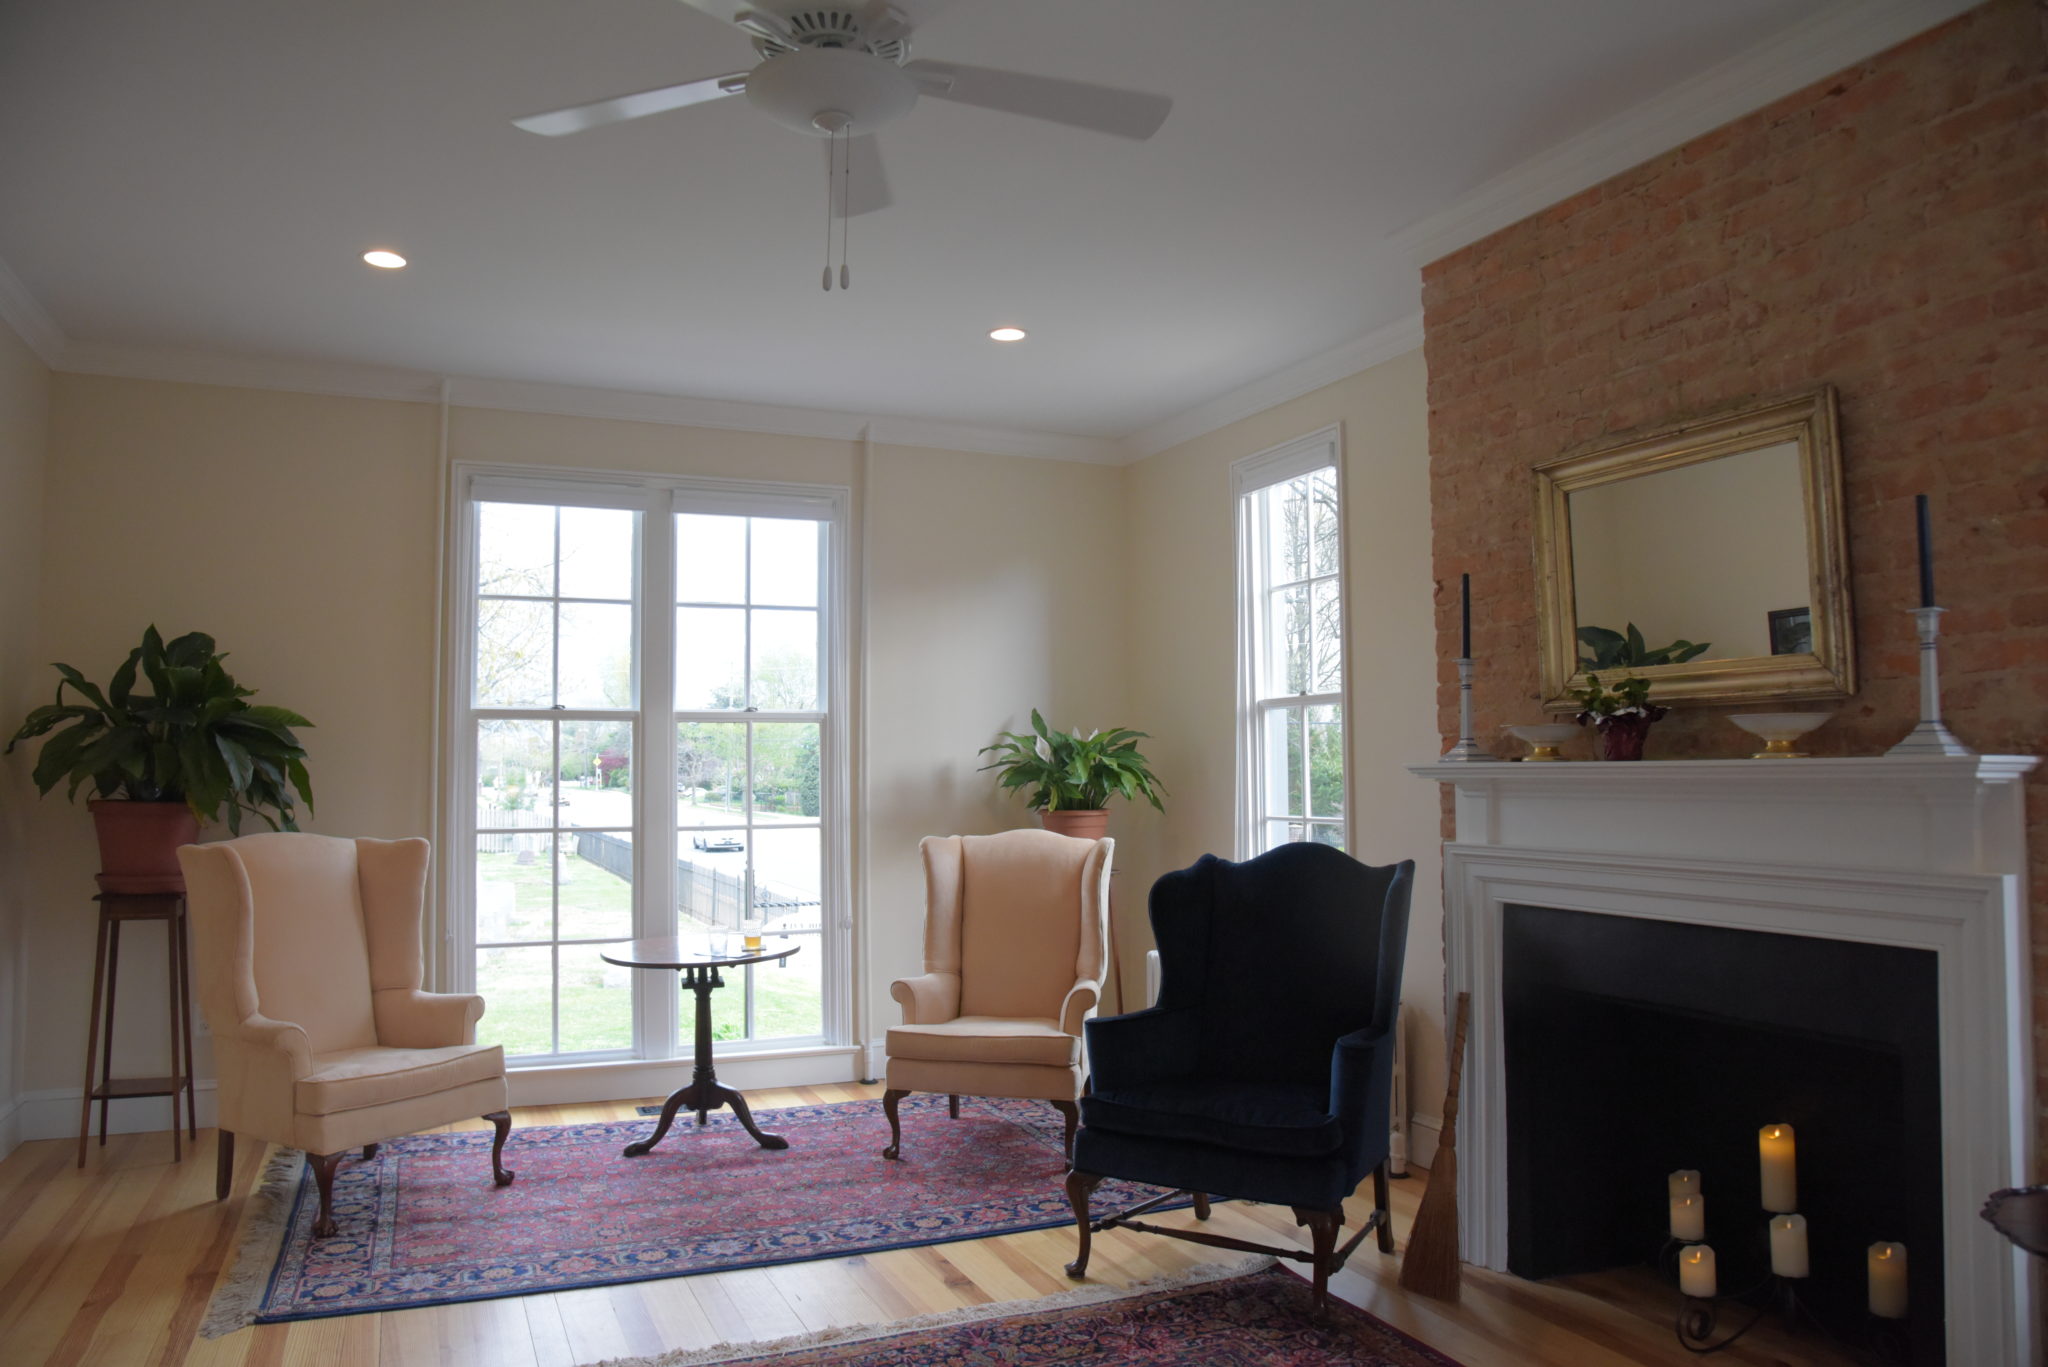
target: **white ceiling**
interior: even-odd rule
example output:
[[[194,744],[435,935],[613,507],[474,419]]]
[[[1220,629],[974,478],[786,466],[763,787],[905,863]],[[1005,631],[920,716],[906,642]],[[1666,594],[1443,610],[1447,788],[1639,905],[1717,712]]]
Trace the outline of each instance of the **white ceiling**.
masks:
[[[513,129],[513,115],[752,66],[747,37],[673,0],[84,0],[63,4],[0,3],[0,258],[71,343],[208,351],[817,408],[1120,438],[1414,315],[1419,279],[1402,228],[1447,218],[1557,144],[1591,138],[1702,74],[1767,71],[1772,46],[1845,16],[1943,8],[1931,0],[955,0],[916,34],[916,55],[1158,91],[1176,102],[1162,132],[1144,144],[931,100],[880,134],[894,207],[851,222],[852,291],[823,293],[823,154],[736,99],[553,140]],[[359,263],[367,247],[395,246],[415,264],[392,274]],[[984,333],[1008,322],[1031,330],[1027,343],[997,347]],[[1518,192],[1550,198],[1578,187],[1535,184]]]

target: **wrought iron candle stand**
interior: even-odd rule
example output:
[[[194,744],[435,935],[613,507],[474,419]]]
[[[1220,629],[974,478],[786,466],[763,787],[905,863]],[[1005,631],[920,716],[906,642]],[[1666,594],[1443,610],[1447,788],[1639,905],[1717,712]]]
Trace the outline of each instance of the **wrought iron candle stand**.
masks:
[[[1872,1367],[1903,1367],[1909,1360],[1902,1322],[1872,1318],[1867,1349],[1848,1343],[1831,1329],[1799,1293],[1798,1284],[1802,1279],[1767,1273],[1763,1279],[1741,1292],[1709,1298],[1683,1296],[1673,1327],[1680,1346],[1699,1356],[1725,1350],[1747,1334],[1774,1309],[1788,1328],[1797,1330],[1803,1323],[1828,1341],[1839,1352]],[[1724,1302],[1751,1307],[1751,1314],[1741,1327],[1719,1341],[1712,1340],[1719,1327],[1719,1309]],[[1677,1280],[1677,1260],[1688,1242],[1668,1238],[1659,1256],[1660,1270],[1672,1280]]]

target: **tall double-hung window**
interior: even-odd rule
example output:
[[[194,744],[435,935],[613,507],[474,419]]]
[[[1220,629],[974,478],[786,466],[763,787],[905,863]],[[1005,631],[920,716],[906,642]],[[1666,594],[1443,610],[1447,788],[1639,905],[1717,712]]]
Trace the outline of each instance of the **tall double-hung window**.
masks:
[[[603,951],[632,938],[702,931],[737,935],[756,922],[775,944],[799,947],[791,959],[732,972],[715,1000],[717,1038],[767,1048],[845,1039],[848,1005],[843,634],[839,623],[845,535],[843,491],[815,487],[561,477],[470,468],[460,470],[459,583],[449,809],[452,976],[489,1002],[478,1036],[524,1062],[687,1053],[674,976],[606,964]]]
[[[1347,849],[1348,770],[1344,728],[1345,632],[1339,431],[1333,428],[1238,461],[1231,467],[1237,500],[1239,663],[1238,707],[1239,853],[1248,858],[1284,843],[1308,840]]]

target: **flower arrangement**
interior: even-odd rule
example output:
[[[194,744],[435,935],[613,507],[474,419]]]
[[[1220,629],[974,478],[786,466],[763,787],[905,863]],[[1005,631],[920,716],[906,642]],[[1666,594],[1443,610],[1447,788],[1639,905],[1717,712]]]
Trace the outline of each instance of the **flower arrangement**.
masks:
[[[1649,726],[1669,714],[1668,708],[1648,702],[1651,682],[1628,674],[1614,681],[1611,688],[1603,684],[1598,674],[1588,673],[1586,686],[1571,691],[1582,708],[1573,719],[1581,726],[1592,724],[1598,733],[1602,757],[1609,760],[1640,760]]]

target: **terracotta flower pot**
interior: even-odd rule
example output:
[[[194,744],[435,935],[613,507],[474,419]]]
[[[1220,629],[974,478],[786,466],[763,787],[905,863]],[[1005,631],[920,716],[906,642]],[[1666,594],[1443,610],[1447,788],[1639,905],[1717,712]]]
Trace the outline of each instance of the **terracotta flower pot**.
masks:
[[[200,822],[184,802],[144,802],[129,800],[93,800],[87,803],[95,822],[103,867],[96,879],[103,893],[181,893],[186,889],[176,851],[182,845],[197,842]]]
[[[1041,811],[1042,828],[1052,832],[1084,839],[1099,839],[1106,835],[1109,815],[1107,809],[1074,809],[1076,810]]]

